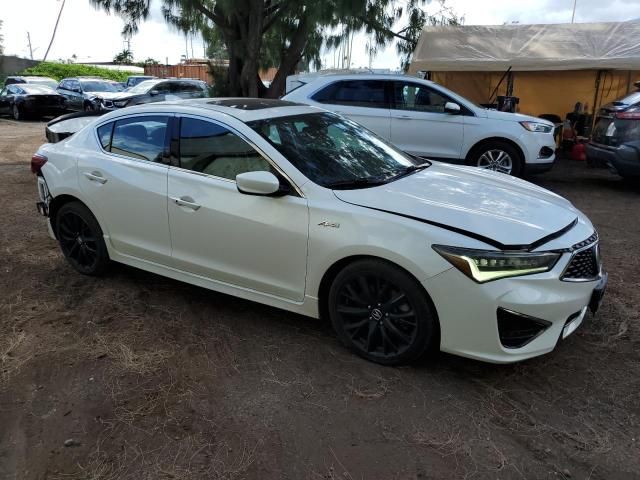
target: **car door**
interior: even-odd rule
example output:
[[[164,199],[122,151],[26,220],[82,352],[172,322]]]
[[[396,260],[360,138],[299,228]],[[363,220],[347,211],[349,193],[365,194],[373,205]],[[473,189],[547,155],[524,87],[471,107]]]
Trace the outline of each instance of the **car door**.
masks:
[[[66,88],[65,95],[67,99],[67,106],[71,109],[77,111],[83,110],[84,105],[82,91],[79,81],[75,80],[68,80],[66,83]]]
[[[167,181],[168,167],[165,154],[168,150],[167,127],[170,116],[161,114],[140,114],[122,118],[99,125],[96,129],[96,141],[101,148],[83,151],[78,156],[78,180],[85,197],[104,223],[103,227],[113,246],[119,254],[165,265],[171,262],[171,253],[167,209]]]
[[[237,174],[252,171],[268,170],[281,175],[261,153],[235,131],[221,123],[195,117],[185,116],[180,120],[179,135],[179,166],[170,168],[168,182],[169,218],[174,266],[179,269],[220,282],[296,301],[303,301],[305,288],[309,213],[306,199],[293,191],[290,195],[272,197],[243,194],[238,191],[235,180]]]
[[[10,113],[10,109],[12,96],[10,90],[10,86],[4,87],[0,93],[0,114],[6,114]]]
[[[464,115],[445,113],[445,103],[453,101],[442,93],[426,85],[409,81],[394,81],[393,98],[391,114],[391,142],[402,150],[414,155],[439,159],[446,159],[455,160],[460,158],[462,148],[464,129]]]
[[[314,94],[311,99],[322,104],[324,108],[343,115],[366,127],[385,139],[390,140],[390,104],[387,86],[388,82],[384,80],[358,80],[337,81],[326,86]]]
[[[72,109],[70,91],[69,93],[69,88],[68,81],[66,80],[62,80],[59,84],[56,90],[59,94],[63,96],[65,100],[65,105],[66,105],[68,109]]]

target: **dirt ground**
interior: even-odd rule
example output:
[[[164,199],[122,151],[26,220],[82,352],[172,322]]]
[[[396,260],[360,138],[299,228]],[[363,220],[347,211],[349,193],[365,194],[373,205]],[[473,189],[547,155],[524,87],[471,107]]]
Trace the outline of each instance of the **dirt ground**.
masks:
[[[602,240],[602,252],[611,280],[602,309],[549,355],[516,365],[495,366],[442,354],[411,367],[391,368],[367,363],[340,347],[328,324],[119,266],[103,279],[85,278],[71,270],[46,232],[45,220],[35,213],[36,188],[27,162],[43,139],[43,124],[0,120],[0,447],[0,479],[150,479],[608,479],[638,479],[640,474],[640,188],[628,185],[605,170],[589,170],[582,163],[563,161],[551,172],[532,180],[567,197],[594,220]]]

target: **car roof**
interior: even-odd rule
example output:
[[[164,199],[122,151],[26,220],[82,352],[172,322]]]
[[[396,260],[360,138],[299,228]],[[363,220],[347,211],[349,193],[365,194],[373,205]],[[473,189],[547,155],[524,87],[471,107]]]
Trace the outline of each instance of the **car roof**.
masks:
[[[297,79],[304,83],[310,83],[320,79],[329,79],[333,80],[340,79],[351,80],[355,79],[364,80],[416,80],[431,83],[433,82],[416,76],[399,73],[369,73],[371,72],[353,73],[327,72],[310,72],[312,73],[299,74]]]
[[[172,113],[176,113],[200,115],[210,112],[217,112],[231,116],[245,123],[251,121],[277,117],[323,112],[320,108],[310,106],[282,100],[253,98],[203,98],[158,102],[130,107],[116,111],[124,115],[129,115],[133,113],[153,113],[162,111],[166,112],[169,105]]]

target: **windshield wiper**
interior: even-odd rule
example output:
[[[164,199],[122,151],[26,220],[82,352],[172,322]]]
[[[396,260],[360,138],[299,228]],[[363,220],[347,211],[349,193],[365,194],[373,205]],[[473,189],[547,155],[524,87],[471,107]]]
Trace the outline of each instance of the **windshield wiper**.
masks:
[[[411,165],[402,170],[401,172],[392,177],[391,177],[390,181],[399,179],[400,178],[411,174],[417,171],[422,170],[430,166],[431,166],[431,162],[427,161],[417,165]]]
[[[381,185],[386,183],[388,181],[377,178],[354,178],[356,179],[342,180],[328,183],[324,185],[326,188],[335,189],[342,189],[363,188]]]

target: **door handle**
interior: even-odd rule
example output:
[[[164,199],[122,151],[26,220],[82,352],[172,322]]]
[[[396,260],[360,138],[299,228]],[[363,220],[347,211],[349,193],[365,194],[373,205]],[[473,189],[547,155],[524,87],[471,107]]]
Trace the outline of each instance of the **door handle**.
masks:
[[[399,115],[395,117],[396,119],[405,120],[410,120],[412,117],[408,115]]]
[[[89,173],[88,171],[84,173],[85,177],[91,181],[93,181],[101,184],[105,184],[108,180],[102,176],[99,172],[93,172]]]
[[[175,197],[170,197],[170,200],[174,202],[177,206],[182,206],[193,209],[195,211],[196,211],[202,206],[198,204],[190,197],[188,196],[183,196],[179,198]]]

